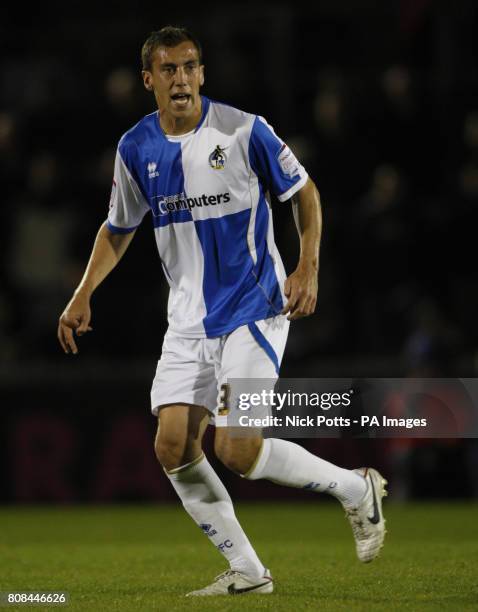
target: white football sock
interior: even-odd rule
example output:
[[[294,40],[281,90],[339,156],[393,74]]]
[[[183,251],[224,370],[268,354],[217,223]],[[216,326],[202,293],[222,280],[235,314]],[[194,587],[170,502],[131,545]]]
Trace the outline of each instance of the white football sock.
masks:
[[[254,465],[243,477],[254,480],[263,478],[285,486],[299,488],[328,493],[339,499],[345,506],[353,506],[361,501],[366,491],[366,483],[365,479],[352,470],[344,469],[334,465],[312,454],[299,445],[286,440],[270,438],[272,439],[264,439],[262,447]]]
[[[265,569],[241,527],[235,515],[231,498],[223,484],[203,453],[199,458],[190,463],[173,470],[165,472],[181,500],[185,509],[197,524],[229,562],[232,570],[242,572],[252,577],[258,578],[264,575]]]

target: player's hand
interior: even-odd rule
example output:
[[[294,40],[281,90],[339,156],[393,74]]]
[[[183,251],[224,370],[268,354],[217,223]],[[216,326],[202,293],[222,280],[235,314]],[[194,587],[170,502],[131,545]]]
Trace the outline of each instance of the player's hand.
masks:
[[[281,313],[285,314],[289,313],[288,320],[294,320],[311,315],[315,310],[317,301],[318,281],[317,269],[311,265],[299,265],[295,271],[285,280],[284,292],[288,300]]]
[[[63,349],[66,354],[78,354],[78,349],[74,337],[74,333],[78,336],[82,336],[85,332],[93,331],[90,325],[91,315],[91,311],[89,301],[90,298],[80,293],[74,295],[60,317],[59,322],[57,335],[60,343]]]

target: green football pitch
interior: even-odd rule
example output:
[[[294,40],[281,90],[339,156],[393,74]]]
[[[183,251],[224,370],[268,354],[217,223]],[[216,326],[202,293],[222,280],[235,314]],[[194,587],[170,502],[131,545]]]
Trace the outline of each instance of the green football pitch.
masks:
[[[178,505],[39,508],[0,508],[0,592],[67,591],[71,597],[68,605],[43,609],[99,611],[242,610],[318,610],[322,611],[387,610],[478,610],[478,504],[386,504],[388,534],[382,556],[367,566],[356,560],[351,531],[339,504],[319,502],[303,504],[278,503],[237,504],[237,514],[264,563],[270,568],[275,579],[275,592],[271,595],[228,596],[190,600],[183,597],[187,591],[204,586],[226,568],[224,559]],[[8,606],[5,610],[25,610],[27,606]]]

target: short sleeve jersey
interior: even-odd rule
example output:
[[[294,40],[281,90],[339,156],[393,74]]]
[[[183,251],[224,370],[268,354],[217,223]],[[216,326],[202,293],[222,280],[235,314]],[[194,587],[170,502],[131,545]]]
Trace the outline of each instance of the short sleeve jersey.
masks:
[[[193,132],[178,136],[166,135],[160,127],[158,112],[148,115],[121,137],[116,156],[113,186],[107,225],[112,233],[128,233],[138,227],[146,213],[151,212],[159,256],[170,290],[168,305],[169,330],[182,336],[196,338],[221,336],[245,324],[274,316],[281,311],[285,303],[283,291],[285,272],[274,239],[269,193],[275,194],[280,201],[286,201],[307,182],[307,173],[288,147],[262,118],[210,100],[203,96],[201,120]]]

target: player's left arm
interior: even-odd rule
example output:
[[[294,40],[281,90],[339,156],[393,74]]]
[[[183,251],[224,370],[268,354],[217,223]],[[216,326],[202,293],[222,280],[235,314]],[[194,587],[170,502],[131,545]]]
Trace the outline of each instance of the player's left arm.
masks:
[[[316,309],[318,286],[319,252],[322,229],[322,217],[319,193],[313,181],[309,177],[306,183],[292,198],[293,212],[300,239],[300,257],[296,270],[285,280],[284,293],[288,300],[281,314],[288,314],[288,320],[295,320],[312,314]]]

